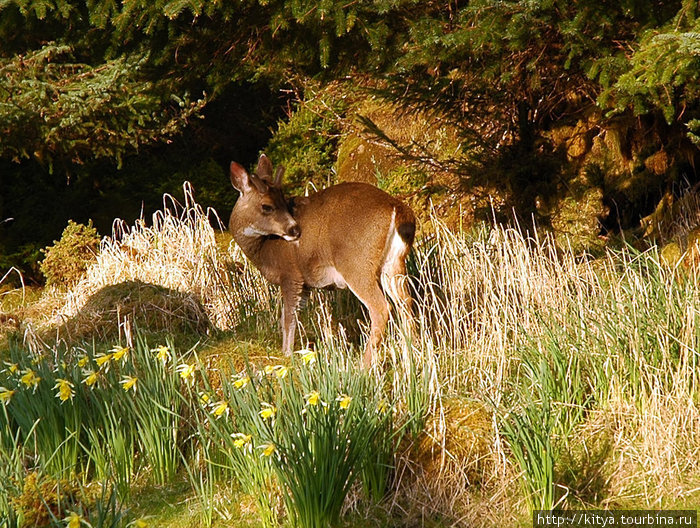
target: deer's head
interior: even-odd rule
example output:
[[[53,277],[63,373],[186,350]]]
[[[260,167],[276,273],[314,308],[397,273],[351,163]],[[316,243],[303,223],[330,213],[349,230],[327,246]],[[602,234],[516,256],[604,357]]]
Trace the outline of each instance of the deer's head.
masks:
[[[289,241],[295,241],[300,237],[301,233],[299,226],[290,213],[288,204],[283,195],[281,188],[281,181],[284,170],[283,166],[278,167],[273,176],[273,167],[268,157],[262,154],[259,160],[255,174],[249,175],[245,169],[235,161],[230,164],[230,176],[232,184],[241,194],[233,209],[232,218],[245,236],[278,236]]]

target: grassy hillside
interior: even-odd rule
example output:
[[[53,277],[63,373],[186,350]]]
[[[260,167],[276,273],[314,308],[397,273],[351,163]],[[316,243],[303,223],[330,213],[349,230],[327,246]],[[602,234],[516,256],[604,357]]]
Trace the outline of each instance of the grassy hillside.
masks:
[[[700,334],[698,249],[690,243],[687,254],[627,248],[593,259],[543,238],[499,227],[463,231],[447,228],[436,213],[430,214],[409,263],[418,330],[410,336],[393,321],[382,351],[382,366],[366,373],[359,365],[368,322],[356,300],[341,293],[315,293],[303,313],[300,352],[292,358],[279,358],[278,295],[230,242],[214,229],[190,194],[184,206],[167,199],[151,225],[119,226],[115,237],[103,239],[97,260],[70,289],[47,288],[40,299],[14,291],[3,294],[2,321],[7,321],[0,378],[0,517],[7,526],[74,526],[73,518],[98,526],[324,526],[527,526],[533,509],[570,508],[697,508],[700,503],[700,468],[696,454],[700,444]]]

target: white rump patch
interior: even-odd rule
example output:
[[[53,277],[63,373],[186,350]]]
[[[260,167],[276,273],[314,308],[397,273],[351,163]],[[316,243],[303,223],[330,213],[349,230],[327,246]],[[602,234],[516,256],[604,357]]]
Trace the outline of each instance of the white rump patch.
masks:
[[[397,264],[401,261],[407,250],[407,245],[403,240],[398,232],[394,231],[390,241],[390,244],[382,268],[382,274],[395,275],[397,268]]]
[[[394,209],[392,216],[385,249],[386,251],[381,271],[382,275],[387,275],[391,277],[397,273],[399,268],[398,264],[400,263],[407,250],[407,246],[396,229],[396,210]]]

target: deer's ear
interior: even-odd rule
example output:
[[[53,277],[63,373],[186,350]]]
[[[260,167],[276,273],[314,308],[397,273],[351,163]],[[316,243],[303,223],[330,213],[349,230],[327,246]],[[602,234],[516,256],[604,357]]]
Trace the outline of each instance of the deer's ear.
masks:
[[[273,168],[270,160],[264,153],[260,156],[257,167],[256,175],[260,178],[270,182],[272,181]]]
[[[273,185],[280,188],[281,184],[282,178],[285,171],[285,167],[279,164],[275,172],[274,182]]]
[[[230,177],[232,185],[236,189],[240,192],[245,194],[247,192],[251,189],[251,181],[250,177],[244,168],[239,164],[235,162],[231,162],[230,167]]]

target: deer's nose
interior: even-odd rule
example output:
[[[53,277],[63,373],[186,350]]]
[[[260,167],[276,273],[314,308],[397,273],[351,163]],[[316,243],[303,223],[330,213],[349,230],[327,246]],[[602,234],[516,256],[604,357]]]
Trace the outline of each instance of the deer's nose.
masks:
[[[287,235],[291,240],[295,240],[299,238],[301,234],[301,230],[298,224],[295,223],[290,227],[287,230]]]

